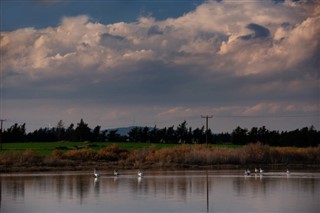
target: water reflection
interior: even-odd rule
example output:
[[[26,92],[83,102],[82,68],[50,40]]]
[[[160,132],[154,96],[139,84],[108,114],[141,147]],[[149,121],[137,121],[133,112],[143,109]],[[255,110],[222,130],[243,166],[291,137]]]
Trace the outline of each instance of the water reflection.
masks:
[[[4,174],[0,176],[0,189],[1,193],[0,202],[1,213],[8,212],[118,212],[240,212],[319,212],[320,188],[320,173],[292,173],[288,177],[284,174],[272,173],[261,176],[257,175],[245,176],[239,171],[154,171],[146,173],[144,177],[137,177],[136,173],[131,171],[123,171],[120,176],[112,176],[109,171],[105,171],[98,179],[89,172],[22,174]]]

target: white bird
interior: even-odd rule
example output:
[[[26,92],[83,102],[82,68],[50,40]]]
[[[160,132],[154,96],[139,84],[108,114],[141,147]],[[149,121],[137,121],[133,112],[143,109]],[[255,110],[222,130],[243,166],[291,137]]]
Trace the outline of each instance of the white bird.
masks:
[[[255,169],[255,173],[259,173],[259,171],[256,167]]]
[[[286,174],[289,175],[290,173],[290,172],[287,168]]]
[[[115,169],[113,173],[115,175],[113,176],[117,176],[120,175],[118,171],[116,170]]]
[[[94,169],[94,175],[97,179],[100,175],[100,173],[95,170],[97,169]]]
[[[250,170],[248,169],[246,170],[245,170],[244,174],[248,176],[251,174]]]
[[[142,177],[143,176],[143,172],[139,170],[138,171],[137,175],[138,173],[138,177]]]
[[[260,168],[259,172],[261,173],[265,172]]]

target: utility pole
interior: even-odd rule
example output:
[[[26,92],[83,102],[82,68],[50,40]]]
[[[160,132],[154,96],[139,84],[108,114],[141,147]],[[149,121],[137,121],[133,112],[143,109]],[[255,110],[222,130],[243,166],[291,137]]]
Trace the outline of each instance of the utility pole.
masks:
[[[2,140],[3,126],[3,122],[7,120],[5,119],[0,119],[0,151],[2,151]]]
[[[208,120],[209,118],[213,118],[212,114],[211,116],[207,115],[208,116],[201,116],[201,118],[205,118],[206,120],[206,144],[208,147]]]

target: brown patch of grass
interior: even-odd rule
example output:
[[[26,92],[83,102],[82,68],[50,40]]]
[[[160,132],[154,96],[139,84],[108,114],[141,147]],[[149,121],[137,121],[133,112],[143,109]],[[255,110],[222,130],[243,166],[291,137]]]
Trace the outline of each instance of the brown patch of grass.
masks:
[[[310,164],[315,164],[320,163],[320,146],[316,147],[301,148],[289,147],[276,147],[272,149],[271,148],[270,157],[270,162],[272,163],[285,164],[295,164],[299,163]]]
[[[120,148],[118,145],[114,144],[112,145],[102,149],[97,152],[97,158],[98,160],[109,161],[117,161],[122,160],[127,158],[128,156],[129,151],[125,149]]]
[[[65,159],[64,154],[64,152],[60,150],[54,150],[51,155],[46,157],[44,160],[44,164],[47,166],[56,167],[60,167],[71,166],[75,165],[75,162],[71,160]]]
[[[221,148],[214,148],[208,147],[204,145],[182,145],[184,146],[179,146],[171,148],[167,148],[156,150],[152,153],[149,153],[146,158],[146,161],[150,161],[153,163],[157,163],[164,166],[170,166],[170,164],[180,164],[195,165],[202,166],[200,165],[223,164],[229,164],[238,163],[237,157],[239,151],[235,149]]]
[[[83,149],[73,150],[68,151],[62,155],[62,158],[65,159],[73,160],[78,161],[82,161],[95,160],[96,154],[96,152],[90,149],[84,148]]]
[[[259,142],[257,143],[251,143],[243,147],[243,148],[240,153],[240,162],[243,164],[250,164],[267,163],[269,162],[270,150],[270,149],[269,145],[265,145]]]
[[[42,161],[43,161],[43,157],[38,154],[32,150],[29,149],[23,152],[8,152],[0,155],[0,164],[6,166],[24,166],[28,165],[32,166],[41,165]]]
[[[316,147],[303,148],[287,147],[271,147],[258,142],[254,144],[249,144],[238,149],[200,145],[184,145],[159,149],[155,146],[138,150],[129,151],[116,145],[109,146],[97,151],[85,148],[84,149],[72,150],[66,152],[59,150],[54,150],[50,156],[43,157],[31,150],[27,150],[24,152],[6,152],[0,154],[0,165],[10,169],[10,166],[23,167],[41,166],[62,167],[81,165],[93,165],[99,162],[114,166],[120,166],[124,168],[138,168],[154,166],[161,167],[184,166],[195,166],[232,165],[269,164],[274,165],[301,164],[320,165],[320,146]]]

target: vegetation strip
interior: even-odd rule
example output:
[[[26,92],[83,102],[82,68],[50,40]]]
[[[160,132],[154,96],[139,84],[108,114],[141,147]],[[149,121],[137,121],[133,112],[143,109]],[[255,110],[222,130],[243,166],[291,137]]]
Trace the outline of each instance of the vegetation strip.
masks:
[[[99,167],[103,165],[107,168],[146,168],[150,167],[157,168],[182,167],[192,167],[230,165],[236,165],[240,166],[255,165],[259,166],[266,165],[277,165],[288,166],[298,164],[312,165],[316,167],[320,165],[320,146],[307,148],[285,147],[273,147],[259,143],[253,143],[242,147],[232,148],[215,146],[195,145],[177,145],[169,147],[159,147],[149,144],[149,147],[141,147],[138,149],[127,149],[114,144],[99,149],[87,148],[89,147],[69,150],[54,149],[49,155],[40,155],[37,151],[30,149],[23,151],[7,150],[1,152],[0,159],[0,166],[2,171],[10,171],[14,169],[33,169],[38,170],[42,168],[61,169],[66,168],[71,169],[88,168],[91,164]]]

